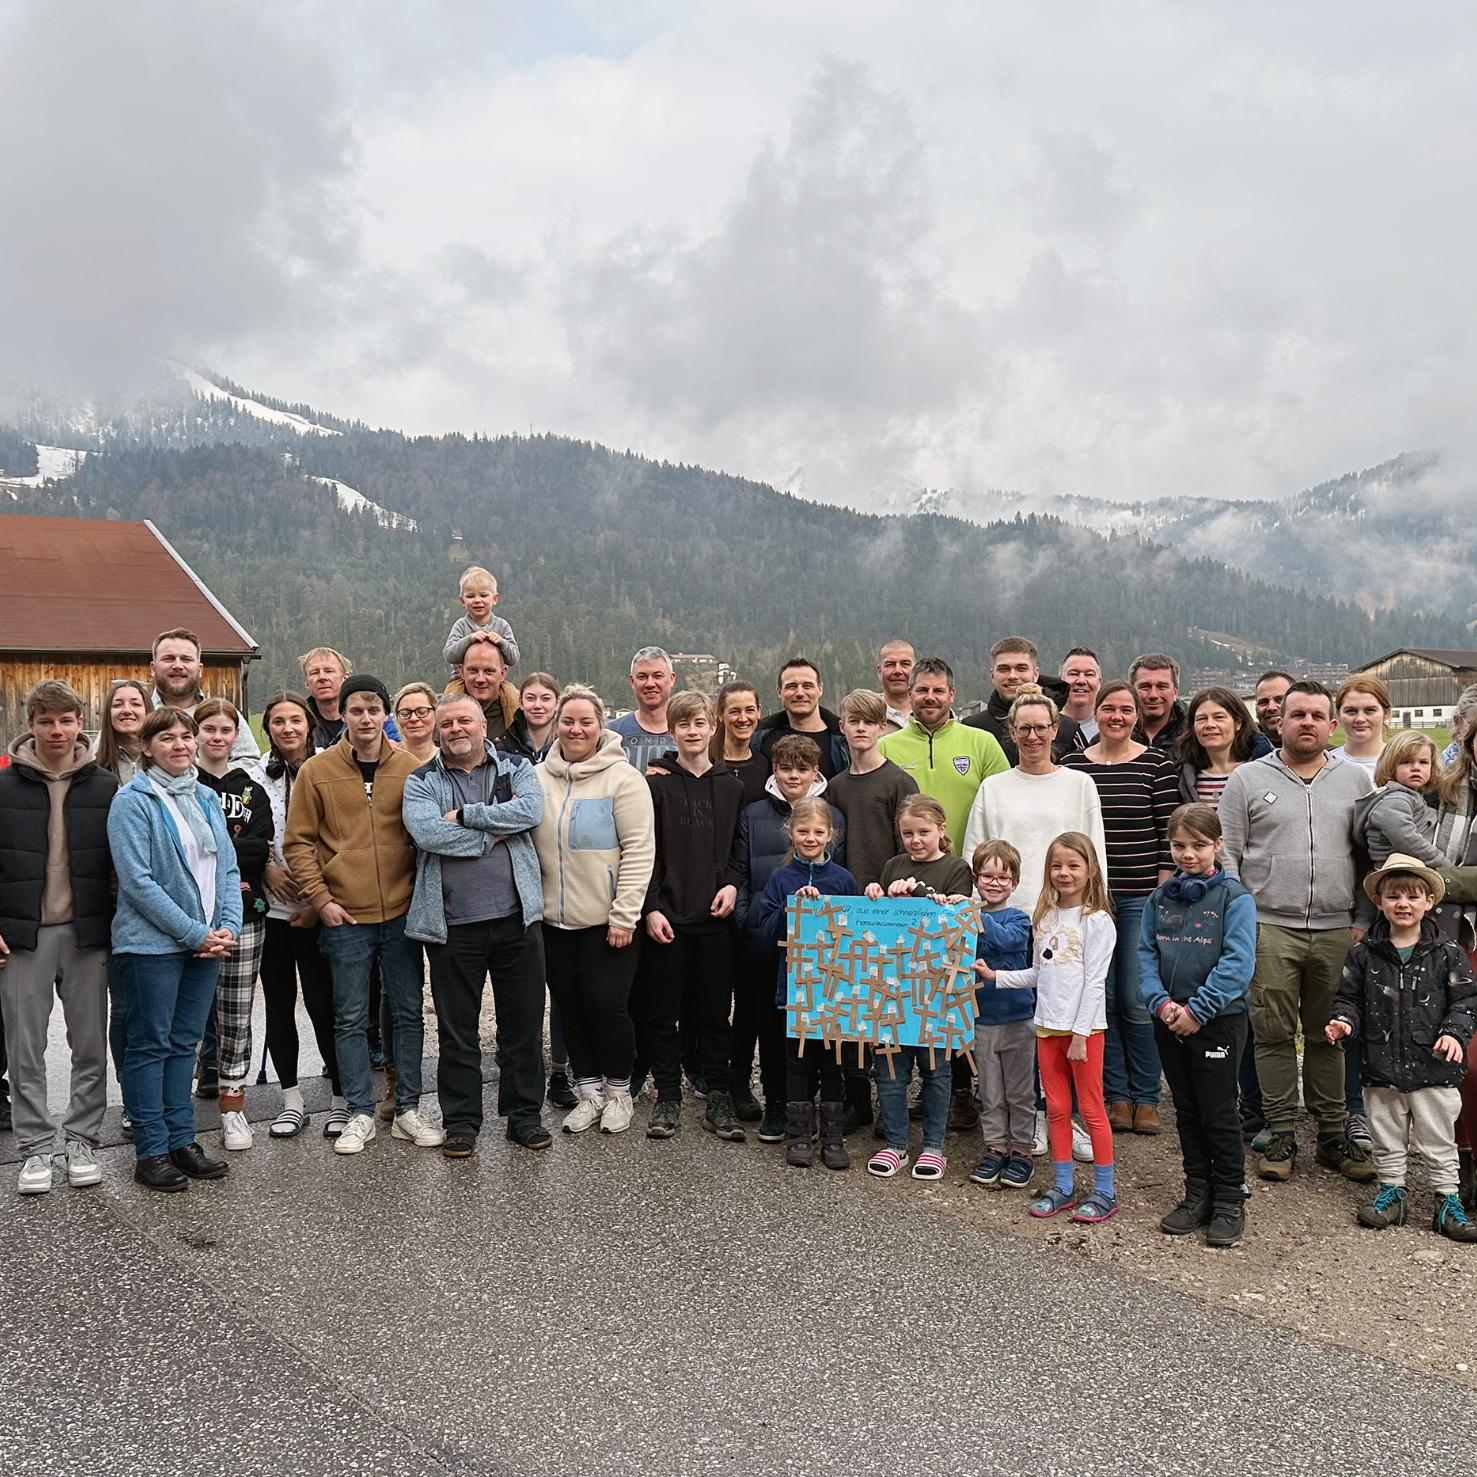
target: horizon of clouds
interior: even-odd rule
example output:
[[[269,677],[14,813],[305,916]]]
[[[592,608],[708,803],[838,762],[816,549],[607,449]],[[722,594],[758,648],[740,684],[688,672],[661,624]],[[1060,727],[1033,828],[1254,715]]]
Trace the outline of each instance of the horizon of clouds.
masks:
[[[551,431],[729,471],[867,508],[924,486],[1029,495],[1278,497],[1421,446],[1443,451],[1447,484],[1470,487],[1475,285],[1460,256],[1477,211],[1463,184],[1477,162],[1477,21],[1452,5],[1396,17],[1373,7],[1132,4],[1051,8],[754,3],[547,6],[424,0],[367,19],[324,5],[195,7],[143,0],[135,6],[13,4],[0,10],[0,78],[25,137],[0,157],[9,228],[0,237],[0,318],[15,360],[46,381],[106,392],[172,354],[204,362],[255,390],[414,433]]]

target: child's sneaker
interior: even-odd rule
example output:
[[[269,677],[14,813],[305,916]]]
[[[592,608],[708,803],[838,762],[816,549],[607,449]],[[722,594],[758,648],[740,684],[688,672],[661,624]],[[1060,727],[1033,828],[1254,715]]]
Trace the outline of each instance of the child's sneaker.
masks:
[[[999,1182],[1002,1188],[1015,1189],[1023,1189],[1029,1184],[1034,1172],[1034,1164],[1031,1156],[1021,1153],[1015,1153],[1010,1156],[1001,1175]]]
[[[1408,1196],[1404,1187],[1392,1185],[1382,1185],[1373,1202],[1369,1205],[1360,1207],[1356,1214],[1357,1223],[1367,1228],[1379,1230],[1405,1224],[1408,1213]]]
[[[867,1165],[868,1172],[876,1177],[885,1178],[894,1177],[908,1165],[909,1157],[906,1151],[900,1152],[887,1146],[873,1154]]]
[[[1477,1225],[1470,1220],[1463,1207],[1459,1195],[1453,1193],[1438,1197],[1432,1223],[1432,1231],[1454,1241],[1465,1243],[1477,1242]]]
[[[1035,1115],[1032,1149],[1032,1155],[1037,1158],[1046,1156],[1049,1150],[1048,1118],[1044,1109],[1038,1109]]]
[[[1084,1224],[1098,1224],[1116,1215],[1120,1207],[1115,1195],[1095,1190],[1073,1210],[1070,1216],[1071,1221]]]
[[[1008,1161],[1008,1156],[1001,1151],[991,1149],[987,1151],[971,1173],[970,1181],[982,1185],[993,1185],[999,1181]]]
[[[1085,1125],[1074,1118],[1072,1122],[1072,1155],[1074,1160],[1083,1163],[1092,1163],[1094,1159],[1091,1137]]]
[[[779,1102],[766,1099],[757,1134],[759,1141],[763,1143],[777,1143],[784,1142],[786,1137],[786,1126],[785,1111]]]
[[[658,1098],[651,1111],[648,1122],[647,1137],[654,1139],[669,1139],[677,1133],[680,1119],[680,1101],[676,1099]]]

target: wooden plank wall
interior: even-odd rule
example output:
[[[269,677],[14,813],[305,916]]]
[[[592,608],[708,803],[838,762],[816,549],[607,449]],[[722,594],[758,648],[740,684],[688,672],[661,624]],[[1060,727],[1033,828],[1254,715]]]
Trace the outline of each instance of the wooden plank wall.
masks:
[[[1463,688],[1477,678],[1472,669],[1454,669],[1407,652],[1400,652],[1386,660],[1361,669],[1361,675],[1374,676],[1385,682],[1395,706],[1399,708],[1426,708],[1452,706]]]
[[[84,703],[88,733],[97,732],[113,679],[135,676],[149,686],[148,660],[111,659],[101,660],[79,655],[43,660],[0,660],[0,735],[6,746],[26,729],[24,705],[26,693],[39,681],[49,679],[65,681],[78,692]],[[240,663],[206,659],[203,686],[209,695],[226,697],[240,704],[241,672]]]

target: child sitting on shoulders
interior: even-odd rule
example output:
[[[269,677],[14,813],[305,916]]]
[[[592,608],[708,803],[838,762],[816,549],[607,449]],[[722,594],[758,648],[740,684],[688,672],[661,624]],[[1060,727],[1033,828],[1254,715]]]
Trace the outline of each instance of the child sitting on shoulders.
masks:
[[[923,1146],[911,1174],[919,1180],[939,1180],[947,1169],[943,1150],[952,1081],[951,1057],[945,1051],[901,1044],[889,1052],[876,1051],[875,1071],[879,1109],[887,1145],[868,1160],[867,1171],[879,1177],[893,1177],[908,1165],[909,1124],[907,1090],[915,1065],[922,1080]],[[880,882],[868,884],[866,897],[926,897],[940,900],[967,898],[973,880],[965,860],[951,854],[944,809],[934,798],[917,793],[904,798],[896,811],[898,828],[905,850],[884,865]]]
[[[759,906],[762,931],[772,942],[782,944],[788,939],[788,899],[856,895],[858,890],[850,872],[832,861],[833,819],[830,806],[818,796],[796,798],[783,827],[791,842],[790,857],[768,878]],[[822,1163],[829,1169],[843,1170],[851,1166],[843,1135],[844,1075],[840,1062],[823,1042],[811,1039],[803,1053],[797,1037],[786,1035],[786,1163],[796,1167],[811,1167],[816,1123],[816,1091],[819,1086]],[[783,1012],[787,997],[787,971],[782,955],[774,1003]]]
[[[1432,1230],[1457,1242],[1477,1242],[1477,1225],[1468,1219],[1458,1194],[1459,1162],[1454,1129],[1461,1106],[1459,1089],[1477,1022],[1477,989],[1467,957],[1459,945],[1442,937],[1428,914],[1445,894],[1440,875],[1413,857],[1395,853],[1365,879],[1364,887],[1382,915],[1348,955],[1325,1036],[1333,1045],[1352,1035],[1361,1039],[1361,1077],[1380,1188],[1373,1202],[1357,1211],[1358,1223],[1373,1230],[1402,1225],[1408,1215],[1407,1144],[1427,1161],[1436,1198]]]
[[[1196,802],[1177,807],[1168,821],[1167,833],[1177,873],[1151,894],[1143,912],[1137,947],[1140,998],[1152,1017],[1161,1066],[1172,1094],[1185,1177],[1184,1198],[1159,1221],[1166,1235],[1187,1235],[1204,1226],[1207,1246],[1227,1248],[1240,1241],[1245,1225],[1245,1155],[1238,1103],[1239,1070],[1247,1039],[1249,994],[1256,953],[1256,914],[1253,896],[1221,868],[1222,828],[1216,809]]]
[[[984,1155],[969,1178],[975,1183],[1023,1189],[1030,1181],[1034,1166],[1032,1150],[1036,1109],[1035,1067],[1036,1041],[1034,1028],[1035,994],[1030,988],[1011,989],[983,979],[976,991],[975,1063],[978,1077]],[[975,886],[984,907],[977,939],[977,973],[981,963],[996,971],[1026,968],[1030,959],[1031,920],[1023,910],[1007,905],[1020,880],[1021,859],[1018,850],[1007,841],[995,839],[978,844],[972,858]]]
[[[1103,1096],[1106,978],[1116,941],[1109,894],[1093,840],[1079,831],[1058,835],[1048,847],[1042,888],[1033,914],[1034,963],[1026,969],[995,971],[987,964],[977,964],[977,974],[1007,988],[1036,988],[1035,1024],[1040,1075],[1046,1098],[1050,1147],[1056,1182],[1030,1203],[1030,1214],[1042,1219],[1070,1209],[1072,1221],[1096,1225],[1117,1213],[1119,1207],[1114,1188],[1113,1141]],[[1093,1147],[1094,1187],[1080,1205],[1075,1203],[1072,1152],[1071,1116],[1073,1090]]]
[[[482,566],[471,566],[462,573],[459,584],[459,599],[466,613],[452,625],[443,649],[443,657],[454,670],[444,689],[447,693],[465,691],[456,669],[461,664],[472,638],[482,632],[496,635],[507,669],[513,668],[519,660],[520,650],[509,622],[491,613],[499,600],[497,579]]]

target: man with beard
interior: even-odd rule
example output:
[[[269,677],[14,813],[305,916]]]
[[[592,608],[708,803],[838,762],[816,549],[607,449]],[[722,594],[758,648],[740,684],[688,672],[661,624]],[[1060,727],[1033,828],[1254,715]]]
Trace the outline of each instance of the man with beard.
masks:
[[[906,726],[911,714],[910,679],[916,656],[914,648],[909,642],[894,638],[881,647],[876,669],[886,705],[887,731],[897,731]]]
[[[1016,747],[1008,732],[1008,713],[1022,686],[1035,683],[1063,709],[1068,695],[1067,684],[1056,678],[1041,678],[1036,646],[1025,637],[1009,636],[996,642],[991,649],[991,677],[993,689],[985,709],[964,721],[966,726],[983,730],[994,737],[1010,767],[1017,763]],[[1083,746],[1078,738],[1078,724],[1063,713],[1053,747],[1053,759],[1059,762],[1065,753]]]
[[[791,733],[807,737],[818,745],[821,755],[820,772],[828,781],[849,766],[849,751],[841,731],[838,715],[820,705],[824,688],[817,668],[804,656],[794,656],[780,668],[777,685],[782,711],[763,720],[757,731],[760,753],[768,758],[777,740]]]
[[[192,716],[195,708],[205,695],[201,687],[202,666],[200,640],[194,633],[182,628],[175,628],[160,634],[154,641],[150,666],[153,707],[172,706]],[[233,764],[244,763],[255,766],[262,755],[247,721],[239,724],[238,735],[230,756]]]
[[[1258,727],[1275,750],[1281,745],[1281,705],[1284,697],[1295,680],[1290,674],[1280,670],[1271,670],[1264,673],[1258,678],[1255,689],[1255,710]]]

